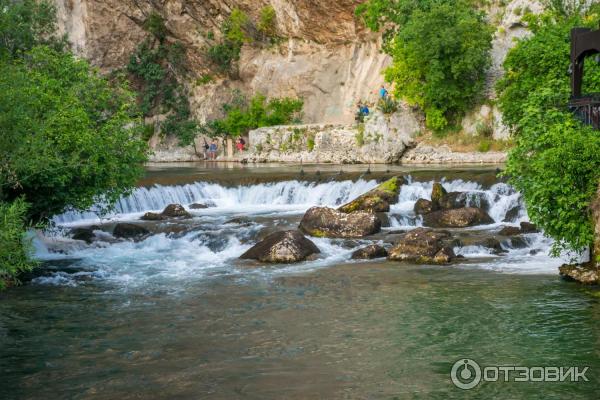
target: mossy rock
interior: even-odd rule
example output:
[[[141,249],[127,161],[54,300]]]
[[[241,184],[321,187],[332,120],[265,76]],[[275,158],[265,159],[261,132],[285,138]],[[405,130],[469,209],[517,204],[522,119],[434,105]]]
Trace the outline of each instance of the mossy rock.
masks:
[[[433,207],[434,210],[441,208],[440,205],[446,195],[448,194],[444,187],[443,187],[441,183],[437,182],[433,185],[431,196],[431,200]]]
[[[353,213],[359,211],[364,211],[373,213],[390,211],[390,204],[393,204],[397,202],[401,186],[405,183],[404,177],[394,177],[379,185],[374,189],[360,196],[354,200],[338,208],[338,211],[345,213]]]

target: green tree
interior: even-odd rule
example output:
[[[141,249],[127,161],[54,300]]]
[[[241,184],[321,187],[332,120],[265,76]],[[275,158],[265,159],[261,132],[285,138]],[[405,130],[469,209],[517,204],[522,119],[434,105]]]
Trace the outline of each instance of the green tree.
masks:
[[[525,17],[532,31],[532,36],[521,40],[509,53],[504,64],[505,76],[498,84],[499,102],[505,122],[510,126],[517,146],[510,153],[506,171],[511,183],[523,194],[530,218],[555,239],[554,254],[564,249],[580,251],[589,246],[593,239],[593,228],[589,207],[600,179],[600,135],[590,127],[582,125],[567,109],[570,93],[568,70],[570,61],[570,28],[578,26],[597,26],[600,15],[597,8],[593,8],[585,15],[552,11],[538,17],[530,15]],[[600,67],[586,61],[585,92],[600,92]]]
[[[451,123],[456,123],[481,97],[485,82],[485,73],[490,63],[490,56],[492,29],[486,21],[485,14],[477,10],[471,1],[465,0],[416,1],[412,0],[370,0],[357,8],[357,12],[371,29],[378,30],[384,27],[388,27],[384,35],[384,50],[393,57],[393,63],[385,72],[386,80],[395,84],[395,95],[414,105],[418,105],[425,113],[428,127],[434,130],[441,130]]]
[[[52,46],[58,49],[63,48],[66,43],[65,38],[61,38],[56,35],[56,30],[55,7],[51,2],[47,1],[25,0],[0,0],[0,57],[15,57],[32,48],[37,45],[44,44]]]
[[[125,86],[113,87],[84,61],[75,59],[72,55],[56,51],[47,47],[36,47],[21,59],[0,59],[0,172],[0,201],[11,202],[21,197],[31,205],[28,215],[30,219],[42,221],[69,208],[86,209],[98,200],[110,205],[134,185],[143,172],[143,164],[146,159],[146,146],[141,138],[141,122],[137,116],[134,96]]]

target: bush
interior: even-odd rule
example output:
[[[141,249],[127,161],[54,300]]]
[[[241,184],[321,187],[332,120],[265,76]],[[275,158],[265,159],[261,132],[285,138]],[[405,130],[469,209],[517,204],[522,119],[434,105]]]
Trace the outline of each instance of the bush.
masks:
[[[384,26],[389,28],[384,34],[384,50],[393,57],[393,63],[385,72],[386,81],[396,83],[395,94],[410,104],[419,106],[426,114],[427,126],[434,130],[442,130],[449,124],[457,123],[482,95],[485,81],[485,73],[491,61],[490,54],[492,35],[493,30],[486,21],[485,15],[475,9],[469,0],[425,0],[416,2],[409,0],[370,0],[356,8],[357,12],[371,29],[378,30]]]
[[[185,49],[181,43],[167,43],[166,38],[167,31],[161,17],[156,14],[151,14],[143,25],[156,39],[147,39],[141,43],[130,57],[127,70],[135,79],[138,85],[138,102],[144,116],[148,117],[157,114],[167,114],[166,120],[160,125],[161,131],[178,138],[180,145],[184,146],[192,143],[198,132],[196,121],[192,118],[188,96],[184,86],[179,83],[177,75],[185,75]]]
[[[142,124],[138,117],[133,94],[123,86],[113,86],[91,69],[87,62],[75,58],[70,54],[58,52],[47,47],[37,47],[24,54],[24,60],[0,59],[0,168],[0,201],[11,202],[23,197],[31,205],[28,217],[35,220],[43,220],[68,208],[86,209],[100,200],[110,205],[135,184],[143,172],[147,147],[141,139]]]
[[[378,102],[378,106],[379,110],[385,114],[391,114],[397,111],[398,109],[398,105],[396,101],[389,97],[385,97],[387,98],[382,99]]]
[[[552,11],[538,17],[526,16],[533,35],[520,41],[507,57],[504,66],[506,73],[498,85],[499,103],[504,115],[504,120],[510,126],[517,145],[510,153],[506,171],[511,183],[523,194],[530,218],[556,240],[553,253],[566,249],[580,251],[589,246],[593,239],[593,228],[589,208],[600,179],[600,136],[597,131],[578,122],[567,108],[570,95],[570,82],[566,72],[569,66],[570,28],[577,26],[596,26],[600,16],[596,8],[592,8],[587,15],[566,15],[562,12]],[[600,92],[600,69],[586,62],[585,88],[590,92]]]
[[[28,206],[22,199],[17,199],[9,204],[0,202],[0,290],[5,288],[7,284],[17,284],[19,274],[29,271],[37,264],[30,258],[31,248],[31,241],[26,238],[26,222]]]
[[[232,136],[236,137],[245,135],[251,130],[267,126],[285,125],[299,121],[301,111],[303,107],[303,101],[299,99],[285,98],[276,98],[268,101],[264,95],[258,94],[248,101],[242,96],[238,94],[231,103],[223,105],[224,118],[211,121],[204,125],[201,130],[205,134],[212,137],[219,136]]]
[[[277,21],[275,9],[270,5],[261,9],[260,14],[259,20],[257,28],[263,37],[263,39],[270,38],[275,38],[277,35]]]

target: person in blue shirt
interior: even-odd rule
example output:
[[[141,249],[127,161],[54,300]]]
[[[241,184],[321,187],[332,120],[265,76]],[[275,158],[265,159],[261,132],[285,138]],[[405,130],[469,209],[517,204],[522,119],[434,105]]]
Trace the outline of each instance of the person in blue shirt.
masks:
[[[361,113],[364,115],[362,116],[367,116],[371,113],[370,112],[368,105],[364,104],[363,104],[361,108]]]
[[[388,94],[388,92],[384,85],[382,85],[379,91],[380,97],[383,101],[384,100],[387,98]]]

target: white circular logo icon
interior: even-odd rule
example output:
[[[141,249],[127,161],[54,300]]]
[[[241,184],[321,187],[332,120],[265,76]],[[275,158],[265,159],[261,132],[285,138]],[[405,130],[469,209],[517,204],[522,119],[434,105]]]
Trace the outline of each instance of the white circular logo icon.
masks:
[[[480,383],[482,375],[480,366],[474,360],[468,359],[459,359],[453,366],[451,372],[451,379],[454,385],[459,388],[465,390],[473,389],[475,387]]]

